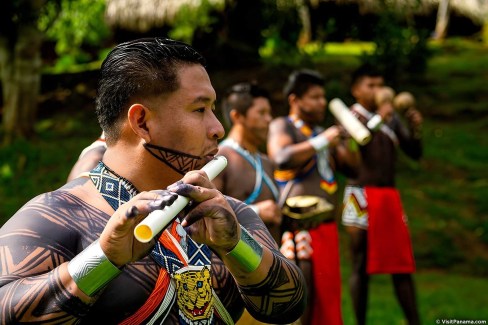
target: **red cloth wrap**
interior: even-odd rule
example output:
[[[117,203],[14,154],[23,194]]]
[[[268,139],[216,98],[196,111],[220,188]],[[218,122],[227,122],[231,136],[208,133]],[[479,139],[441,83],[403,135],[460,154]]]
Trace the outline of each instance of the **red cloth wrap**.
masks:
[[[325,324],[332,325],[343,325],[341,313],[341,280],[340,269],[339,242],[337,224],[334,222],[328,222],[309,230],[312,240],[311,245],[313,249],[313,253],[311,259],[312,263],[313,283],[313,300],[309,303],[313,304],[311,315],[311,325],[321,325]]]
[[[404,215],[399,192],[394,188],[365,187],[365,191],[368,204],[368,220],[369,224],[368,228],[367,247],[367,274],[381,274],[411,273],[415,272],[415,264],[409,232]]]

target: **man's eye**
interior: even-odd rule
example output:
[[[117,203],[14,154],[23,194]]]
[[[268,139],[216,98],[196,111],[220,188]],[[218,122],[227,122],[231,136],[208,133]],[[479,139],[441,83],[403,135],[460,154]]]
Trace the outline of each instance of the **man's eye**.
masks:
[[[205,108],[198,108],[200,109],[196,109],[195,112],[205,113],[203,112],[205,112]]]

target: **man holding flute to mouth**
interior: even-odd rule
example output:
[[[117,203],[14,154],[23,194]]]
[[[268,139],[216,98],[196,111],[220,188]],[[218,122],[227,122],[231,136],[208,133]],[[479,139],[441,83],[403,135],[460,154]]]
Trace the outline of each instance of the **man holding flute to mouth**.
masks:
[[[351,150],[348,144],[341,140],[341,127],[336,125],[324,129],[321,125],[325,117],[327,101],[325,96],[324,79],[317,71],[304,69],[292,72],[283,91],[289,105],[289,116],[278,117],[271,122],[268,140],[268,154],[276,166],[275,177],[281,188],[281,200],[285,217],[283,220],[284,230],[282,250],[286,253],[286,243],[294,244],[296,253],[294,257],[304,272],[309,290],[309,303],[306,311],[301,318],[302,324],[342,324],[341,307],[341,288],[338,239],[338,231],[335,219],[339,210],[336,178],[335,172],[339,170],[346,172],[353,166],[358,165],[359,152]]]
[[[303,276],[299,269],[280,254],[273,239],[258,216],[240,202],[224,196],[213,186],[205,172],[200,170],[217,153],[217,141],[224,136],[223,127],[214,115],[215,92],[204,66],[204,59],[187,44],[167,39],[149,38],[120,44],[112,50],[102,65],[97,100],[97,116],[106,138],[107,149],[102,162],[85,177],[79,177],[57,190],[39,195],[24,206],[0,229],[0,322],[10,324],[22,322],[132,324],[230,324],[237,320],[245,307],[256,319],[271,323],[286,323],[297,319],[303,313],[306,289]],[[166,230],[146,244],[134,239],[134,228],[150,213],[172,205],[179,195],[189,198],[191,203]]]
[[[350,108],[365,125],[371,129],[372,138],[368,143],[360,147],[361,161],[356,176],[349,179],[345,188],[342,221],[350,237],[352,268],[349,283],[357,324],[361,325],[366,323],[366,314],[369,276],[373,274],[391,274],[396,296],[409,324],[420,324],[415,294],[415,290],[411,274],[416,270],[410,238],[398,190],[395,187],[395,167],[397,152],[399,148],[412,159],[419,159],[422,154],[422,147],[420,129],[422,122],[422,117],[419,111],[413,109],[403,116],[393,111],[392,99],[394,94],[392,89],[384,87],[384,79],[381,73],[373,66],[366,64],[359,67],[352,75],[351,93],[357,102]]]

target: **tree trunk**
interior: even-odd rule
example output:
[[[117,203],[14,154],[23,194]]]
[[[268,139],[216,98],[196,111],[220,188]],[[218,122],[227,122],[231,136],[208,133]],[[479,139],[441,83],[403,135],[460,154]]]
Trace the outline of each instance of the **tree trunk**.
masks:
[[[307,4],[307,1],[303,0],[297,0],[296,3],[298,12],[302,26],[302,28],[298,41],[298,45],[301,46],[308,44],[311,41],[312,33],[311,21],[309,8]]]
[[[449,0],[440,0],[438,9],[436,25],[434,38],[440,40],[444,39],[447,33],[447,27],[448,27],[450,11]]]
[[[5,135],[4,142],[9,144],[14,138],[21,137],[30,137],[34,132],[34,125],[37,108],[37,102],[40,89],[41,63],[41,57],[40,52],[42,40],[42,33],[38,30],[34,24],[25,24],[18,28],[18,32],[15,44],[11,45],[8,41],[4,39],[0,41],[0,64],[4,103],[2,123]]]

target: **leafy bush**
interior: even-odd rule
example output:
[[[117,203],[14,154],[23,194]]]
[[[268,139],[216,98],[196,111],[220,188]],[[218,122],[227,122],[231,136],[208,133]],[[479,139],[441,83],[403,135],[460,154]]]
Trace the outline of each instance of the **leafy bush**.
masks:
[[[192,43],[196,31],[200,29],[200,32],[209,33],[212,31],[212,25],[217,23],[217,18],[211,14],[215,11],[222,11],[224,8],[224,3],[212,3],[208,0],[202,0],[198,6],[188,5],[183,5],[175,17],[172,28],[169,34],[170,37],[184,41],[188,43]]]
[[[110,31],[104,20],[105,4],[105,0],[79,0],[77,1],[65,0],[47,2],[43,9],[38,21],[39,29],[44,32],[48,40],[55,42],[55,49],[56,53],[59,57],[56,63],[55,71],[66,71],[71,66],[82,63],[87,63],[97,59],[98,54],[98,50],[103,42],[108,39],[110,35]]]
[[[382,14],[376,27],[374,39],[373,40],[376,44],[376,48],[372,55],[367,54],[363,56],[362,61],[373,64],[380,68],[383,72],[387,80],[394,86],[398,84],[402,79],[423,75],[426,70],[428,60],[431,56],[431,52],[428,46],[429,33],[427,30],[417,29],[413,24],[405,26],[402,20],[396,12],[389,10]]]

